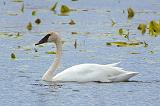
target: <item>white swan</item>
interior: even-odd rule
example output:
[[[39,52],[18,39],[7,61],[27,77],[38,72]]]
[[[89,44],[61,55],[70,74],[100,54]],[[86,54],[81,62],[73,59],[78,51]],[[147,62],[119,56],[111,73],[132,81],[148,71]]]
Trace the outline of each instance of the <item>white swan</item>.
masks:
[[[88,64],[82,64],[76,65],[66,69],[60,73],[59,73],[56,75],[54,75],[54,72],[58,66],[60,62],[60,60],[62,49],[62,44],[61,39],[58,33],[56,32],[52,32],[48,34],[36,44],[34,45],[37,45],[48,42],[52,42],[55,43],[56,47],[56,55],[55,60],[51,66],[49,68],[45,74],[43,75],[42,80],[48,81],[63,82],[69,81],[82,82],[89,82],[93,81],[104,82],[115,82],[124,81],[128,81],[128,79],[138,74],[138,72],[133,72],[125,71],[121,68],[115,66],[119,63],[110,64],[106,65],[95,64],[91,64],[87,63]]]

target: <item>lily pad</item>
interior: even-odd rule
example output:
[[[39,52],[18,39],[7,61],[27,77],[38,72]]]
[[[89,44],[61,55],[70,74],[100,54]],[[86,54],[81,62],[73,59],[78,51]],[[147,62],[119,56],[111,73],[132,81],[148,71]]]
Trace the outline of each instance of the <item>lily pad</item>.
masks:
[[[36,11],[34,9],[32,12],[32,16],[35,16],[36,15]]]
[[[11,53],[11,57],[12,59],[16,59],[16,55],[13,53]]]
[[[40,24],[41,22],[41,21],[38,17],[35,21],[36,24]]]
[[[75,21],[71,19],[69,23],[68,24],[72,25],[76,24]]]
[[[61,8],[61,14],[64,14],[70,12],[70,8],[68,6],[64,5],[62,5]]]
[[[129,19],[133,18],[135,13],[134,12],[132,8],[129,8],[127,9],[128,13],[128,19]]]
[[[23,0],[14,0],[11,2],[23,2]]]
[[[143,44],[143,42],[106,42],[106,45],[109,46],[113,46],[122,47],[135,46]]]
[[[118,30],[119,34],[119,35],[123,35],[124,33],[123,29],[121,28]]]
[[[47,54],[56,54],[56,52],[52,51],[48,52],[45,53]]]
[[[142,23],[143,24],[138,24],[140,25],[136,28],[142,32],[140,33],[144,34],[146,31],[147,25]]]
[[[21,12],[24,12],[24,3],[23,3],[21,8]]]
[[[149,34],[153,36],[156,36],[160,34],[160,23],[155,22],[157,21],[152,20],[151,22],[150,20],[149,27]]]
[[[112,22],[112,26],[113,26],[117,23],[115,21],[111,20]]]
[[[55,11],[55,10],[57,6],[58,2],[56,2],[50,9],[51,11]]]
[[[33,23],[29,22],[26,27],[28,30],[32,30],[32,24]]]

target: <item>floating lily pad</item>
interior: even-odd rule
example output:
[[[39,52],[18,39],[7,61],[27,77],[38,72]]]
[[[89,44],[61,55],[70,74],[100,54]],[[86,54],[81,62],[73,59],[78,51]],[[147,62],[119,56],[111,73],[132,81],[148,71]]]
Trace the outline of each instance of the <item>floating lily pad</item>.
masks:
[[[21,8],[21,12],[24,12],[24,3],[23,3]]]
[[[61,8],[61,14],[64,14],[70,12],[70,8],[68,6],[64,5],[62,5]]]
[[[144,34],[146,31],[147,25],[142,23],[143,24],[138,24],[140,25],[136,28],[142,32],[140,33]]]
[[[52,51],[48,52],[45,53],[49,54],[56,54],[56,52]]]
[[[76,32],[71,32],[71,34],[79,34]]]
[[[124,33],[123,29],[121,28],[118,30],[119,34],[119,35],[123,35]]]
[[[12,59],[16,59],[16,55],[13,53],[11,53],[11,57]]]
[[[33,23],[29,22],[26,27],[28,30],[32,30],[32,24]]]
[[[153,36],[156,36],[160,34],[160,23],[155,22],[157,21],[152,20],[151,22],[150,20],[149,27],[149,34]]]
[[[143,42],[106,42],[107,47],[108,46],[112,46],[123,47],[131,46],[135,46],[143,44]]]
[[[38,17],[35,21],[36,24],[40,24],[41,22],[41,21]]]
[[[76,24],[75,21],[71,19],[69,23],[68,24],[72,25]]]
[[[14,0],[11,2],[23,2],[23,0]]]
[[[129,8],[127,9],[128,13],[128,19],[129,19],[133,18],[135,13],[134,12],[132,8]]]
[[[55,11],[55,10],[57,6],[58,2],[56,2],[50,9],[51,11]]]
[[[140,54],[142,53],[136,52],[129,52],[129,54]]]
[[[32,16],[35,16],[36,15],[36,11],[34,9],[32,12]]]
[[[117,23],[115,21],[111,20],[112,22],[112,26],[113,26]]]

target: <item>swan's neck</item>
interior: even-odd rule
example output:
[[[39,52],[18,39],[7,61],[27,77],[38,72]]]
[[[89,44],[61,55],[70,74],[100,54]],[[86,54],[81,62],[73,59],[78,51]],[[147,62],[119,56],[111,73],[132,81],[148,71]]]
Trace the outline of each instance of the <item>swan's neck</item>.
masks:
[[[48,81],[52,81],[53,76],[54,78],[54,73],[55,71],[58,67],[60,63],[61,54],[62,50],[62,43],[60,39],[55,43],[56,45],[56,55],[54,61],[45,74],[43,75],[42,80]]]

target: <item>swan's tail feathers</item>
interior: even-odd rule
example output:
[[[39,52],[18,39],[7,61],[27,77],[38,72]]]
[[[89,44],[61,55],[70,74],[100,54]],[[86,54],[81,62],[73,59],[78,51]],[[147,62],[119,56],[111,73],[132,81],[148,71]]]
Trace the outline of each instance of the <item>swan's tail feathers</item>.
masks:
[[[120,81],[124,82],[122,81],[127,81],[132,77],[140,73],[137,72],[126,72],[128,73],[117,75],[119,76],[112,77],[108,79],[114,82],[122,82]]]
[[[107,64],[107,66],[115,67],[116,66],[119,64],[120,64],[120,62],[116,62],[118,63]]]

